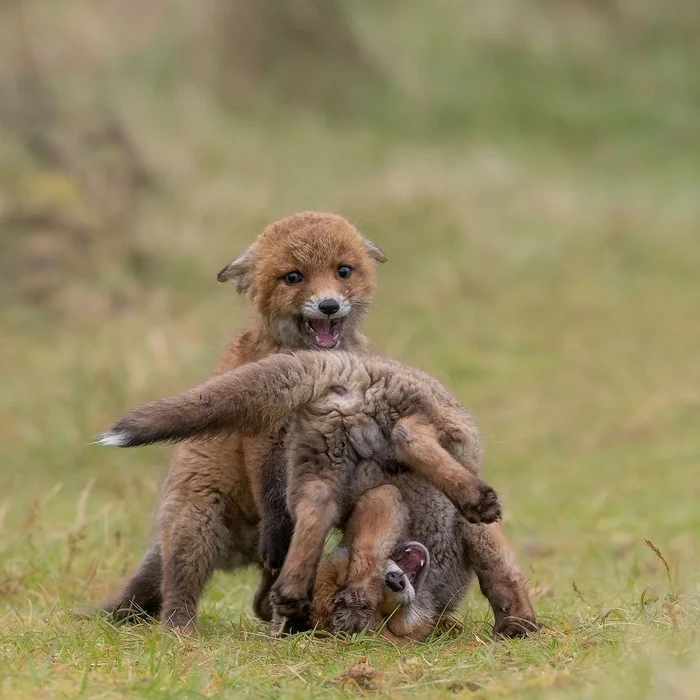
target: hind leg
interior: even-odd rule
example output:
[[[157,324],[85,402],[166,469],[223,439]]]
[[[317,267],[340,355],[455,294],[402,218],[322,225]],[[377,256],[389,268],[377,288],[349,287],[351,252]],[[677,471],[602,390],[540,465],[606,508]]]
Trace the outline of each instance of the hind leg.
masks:
[[[397,456],[449,498],[468,521],[476,523],[490,523],[499,520],[501,516],[501,508],[496,492],[475,474],[457,461],[439,444],[435,428],[417,416],[409,416],[398,421],[392,434]]]
[[[494,613],[495,621],[493,631],[496,636],[509,637],[521,637],[539,629],[535,614],[525,582],[525,578],[500,524],[478,525],[464,523],[463,538],[467,565],[471,567],[477,575],[482,593],[488,599]]]
[[[163,600],[160,618],[164,625],[188,633],[193,631],[199,599],[218,562],[230,558],[226,548],[231,534],[226,525],[226,514],[222,496],[219,491],[213,490],[194,501],[178,503],[175,517],[163,518],[161,543],[163,566],[162,595]]]
[[[126,621],[147,618],[157,618],[160,613],[162,604],[161,586],[162,578],[162,560],[160,546],[158,540],[154,540],[144,556],[139,567],[119,595],[102,606],[102,610],[110,614],[115,620]]]

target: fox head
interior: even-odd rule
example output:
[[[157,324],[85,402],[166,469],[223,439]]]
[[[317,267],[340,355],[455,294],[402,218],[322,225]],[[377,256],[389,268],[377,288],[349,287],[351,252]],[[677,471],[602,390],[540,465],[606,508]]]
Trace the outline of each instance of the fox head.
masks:
[[[398,546],[376,574],[366,581],[366,587],[358,601],[345,590],[350,553],[347,547],[339,546],[322,562],[316,578],[313,600],[313,621],[319,628],[334,631],[356,632],[365,627],[376,630],[385,625],[393,635],[420,640],[428,635],[437,621],[434,611],[431,607],[424,609],[420,594],[430,565],[430,557],[427,549],[421,542],[409,541]],[[375,601],[372,610],[366,609],[369,600]]]
[[[303,211],[268,226],[245,252],[225,266],[218,274],[219,282],[232,281],[240,293],[246,294],[278,343],[291,349],[330,349],[343,347],[344,341],[356,331],[363,317],[370,307],[376,291],[376,265],[386,261],[386,256],[380,248],[363,236],[347,221],[338,215]]]

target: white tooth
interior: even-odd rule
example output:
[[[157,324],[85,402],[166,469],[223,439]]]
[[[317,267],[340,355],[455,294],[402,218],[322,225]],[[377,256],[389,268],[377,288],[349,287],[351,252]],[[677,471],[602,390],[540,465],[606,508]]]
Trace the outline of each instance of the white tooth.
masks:
[[[423,559],[420,560],[420,565],[421,567],[424,566],[425,562],[425,560]]]

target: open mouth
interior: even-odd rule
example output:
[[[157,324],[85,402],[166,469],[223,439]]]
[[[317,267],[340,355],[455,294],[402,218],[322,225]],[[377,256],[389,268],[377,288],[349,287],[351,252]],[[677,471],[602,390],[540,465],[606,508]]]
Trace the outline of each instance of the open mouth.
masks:
[[[312,340],[313,344],[320,348],[330,349],[335,347],[338,343],[342,319],[305,319],[303,321],[303,326],[306,331]]]
[[[418,543],[410,543],[405,549],[392,558],[398,567],[403,571],[409,582],[413,585],[418,577],[425,567],[428,561],[428,553],[426,548],[422,545]]]

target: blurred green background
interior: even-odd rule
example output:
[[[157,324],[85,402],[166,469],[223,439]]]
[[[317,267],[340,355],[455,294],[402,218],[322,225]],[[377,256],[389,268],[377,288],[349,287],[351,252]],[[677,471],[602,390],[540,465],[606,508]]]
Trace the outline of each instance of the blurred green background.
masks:
[[[387,695],[494,696],[698,697],[697,653],[700,463],[700,3],[694,0],[557,0],[421,1],[257,0],[3,0],[0,8],[0,562],[0,696],[212,695],[310,697],[354,692],[338,678],[364,654],[377,669],[374,687]],[[247,312],[246,301],[215,281],[216,272],[253,239],[266,223],[301,209],[335,211],[349,218],[389,253],[368,330],[374,347],[437,374],[473,409],[487,442],[487,478],[503,493],[507,527],[526,569],[546,631],[530,642],[490,642],[487,607],[476,592],[462,608],[467,630],[458,638],[401,650],[372,639],[269,642],[250,612],[255,573],[216,577],[204,601],[200,638],[182,643],[155,628],[120,629],[66,619],[67,609],[103,598],[138,560],[150,533],[166,450],[120,452],[88,445],[91,436],[137,402],[188,386],[206,376]],[[644,543],[646,537],[658,547],[669,568]]]

